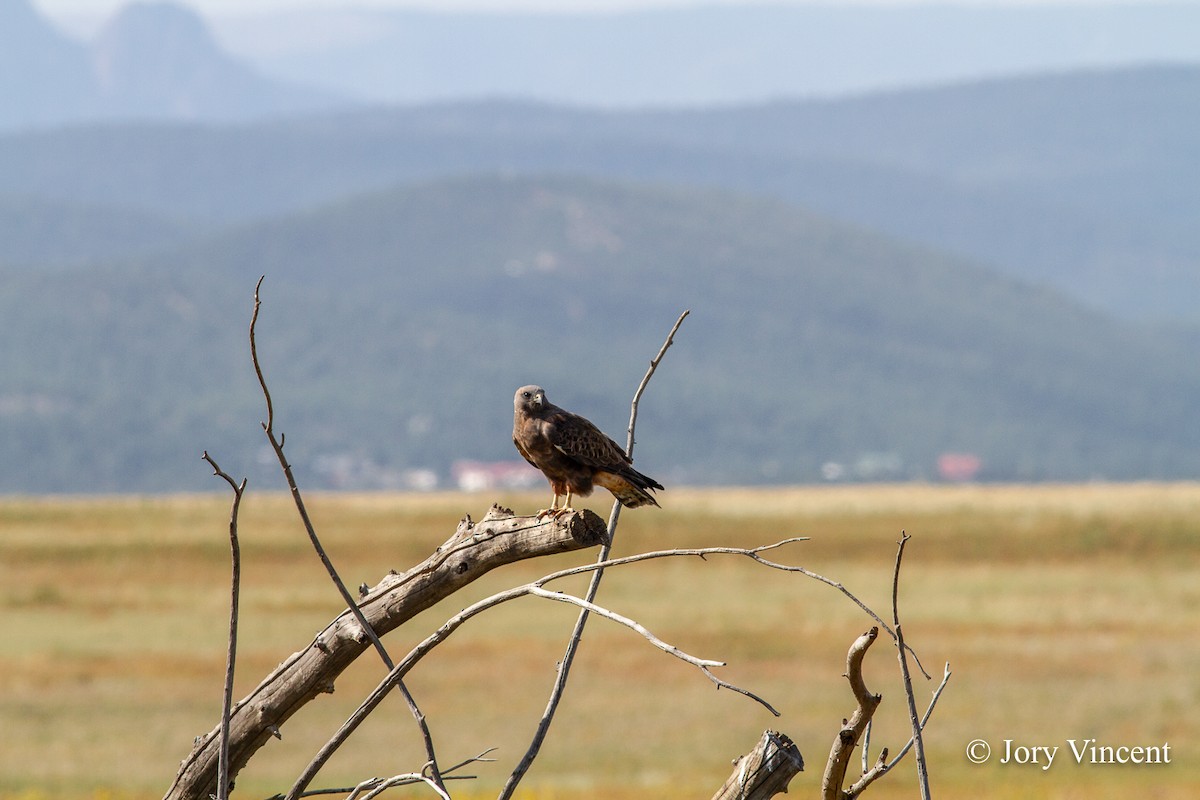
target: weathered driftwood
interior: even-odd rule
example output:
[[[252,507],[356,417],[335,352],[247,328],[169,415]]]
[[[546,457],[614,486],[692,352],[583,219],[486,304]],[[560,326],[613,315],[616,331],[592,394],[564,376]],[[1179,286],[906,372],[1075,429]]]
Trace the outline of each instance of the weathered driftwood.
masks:
[[[607,537],[606,524],[591,511],[574,512],[557,518],[517,517],[509,510],[494,506],[478,524],[465,517],[453,535],[426,560],[403,574],[389,574],[358,603],[375,634],[382,636],[493,569],[519,560],[599,546]],[[348,609],[321,631],[309,646],[289,657],[233,708],[230,722],[229,771],[231,782],[254,754],[274,736],[279,736],[282,725],[298,710],[319,695],[333,691],[334,682],[343,671],[370,646],[370,641]],[[219,727],[198,739],[192,752],[184,761],[164,800],[203,800],[216,793],[218,767]]]
[[[767,729],[753,750],[734,761],[734,770],[719,791],[713,796],[712,800],[766,800],[780,793],[787,793],[787,787],[793,777],[803,770],[804,762],[800,752],[792,740],[783,734]]]

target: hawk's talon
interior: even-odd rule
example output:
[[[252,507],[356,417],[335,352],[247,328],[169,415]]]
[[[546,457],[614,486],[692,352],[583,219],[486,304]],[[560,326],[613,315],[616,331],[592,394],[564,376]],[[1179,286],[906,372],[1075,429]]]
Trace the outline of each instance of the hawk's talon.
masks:
[[[548,517],[557,520],[569,513],[573,513],[575,509],[568,507],[555,507],[547,509],[539,510],[536,515],[539,520]]]

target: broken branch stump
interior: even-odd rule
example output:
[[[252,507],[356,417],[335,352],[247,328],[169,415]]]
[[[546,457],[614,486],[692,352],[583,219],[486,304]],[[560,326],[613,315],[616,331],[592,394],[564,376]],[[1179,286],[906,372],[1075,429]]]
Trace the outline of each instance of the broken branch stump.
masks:
[[[719,791],[713,796],[712,800],[766,800],[780,793],[785,793],[792,778],[803,769],[804,763],[800,752],[792,740],[783,734],[767,729],[753,750],[734,761],[734,770]]]

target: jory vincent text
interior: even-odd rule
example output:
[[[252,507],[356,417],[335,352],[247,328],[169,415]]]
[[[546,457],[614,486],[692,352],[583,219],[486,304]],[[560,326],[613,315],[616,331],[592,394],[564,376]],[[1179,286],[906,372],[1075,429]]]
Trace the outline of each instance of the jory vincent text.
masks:
[[[999,764],[1036,765],[1047,771],[1061,752],[1078,764],[1106,765],[1111,764],[1170,764],[1170,743],[1151,745],[1117,745],[1101,744],[1092,738],[1080,739],[1067,739],[1065,748],[1059,745],[1022,744],[1010,739],[1004,739],[1004,750]]]

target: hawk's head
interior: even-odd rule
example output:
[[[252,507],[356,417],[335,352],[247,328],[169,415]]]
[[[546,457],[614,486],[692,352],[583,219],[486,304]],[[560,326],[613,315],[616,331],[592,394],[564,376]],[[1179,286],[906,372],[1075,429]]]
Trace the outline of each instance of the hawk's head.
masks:
[[[514,397],[514,410],[531,415],[537,414],[546,404],[545,392],[540,386],[532,385],[526,385],[517,390]]]

